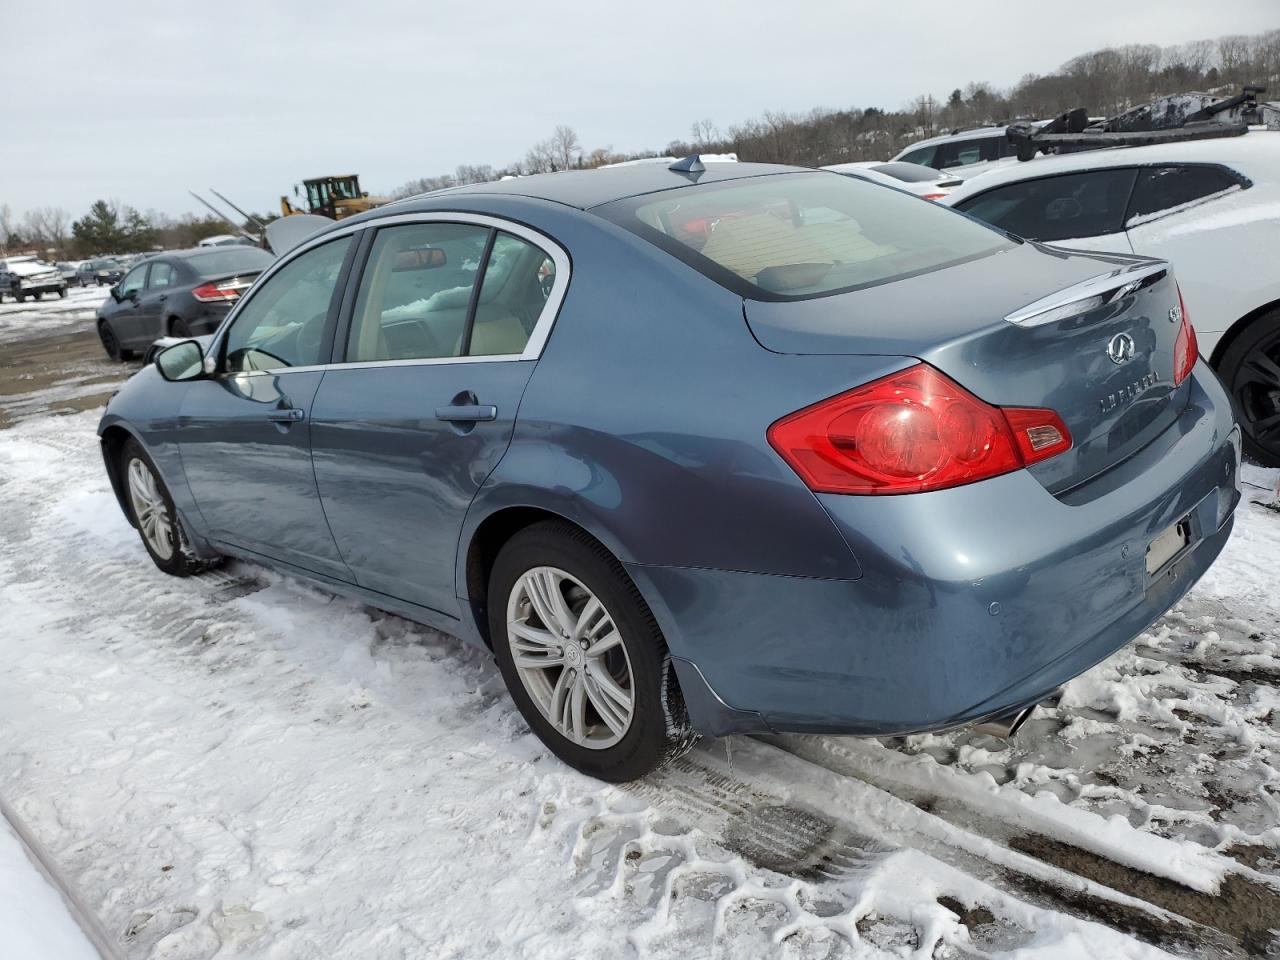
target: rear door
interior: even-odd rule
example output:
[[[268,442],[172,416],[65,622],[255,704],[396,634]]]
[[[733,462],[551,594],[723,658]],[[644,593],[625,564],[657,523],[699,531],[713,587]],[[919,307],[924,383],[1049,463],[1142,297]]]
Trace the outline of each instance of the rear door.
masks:
[[[430,219],[381,227],[374,236],[345,331],[340,331],[334,365],[328,370],[315,399],[312,417],[312,455],[321,500],[337,545],[360,586],[456,617],[459,613],[454,571],[462,522],[473,497],[509,445],[520,400],[568,280],[568,258],[554,242],[526,228],[488,218],[449,213],[449,222]]]
[[[171,263],[161,260],[154,260],[149,263],[146,283],[140,294],[135,319],[139,337],[149,342],[165,334],[164,324],[165,316],[164,312],[170,288],[174,285],[176,278],[176,271]]]
[[[1018,236],[1070,248],[1127,253],[1133,252],[1125,229],[1126,213],[1137,171],[1130,167],[1095,170],[1027,179],[995,188],[958,202],[955,208]]]

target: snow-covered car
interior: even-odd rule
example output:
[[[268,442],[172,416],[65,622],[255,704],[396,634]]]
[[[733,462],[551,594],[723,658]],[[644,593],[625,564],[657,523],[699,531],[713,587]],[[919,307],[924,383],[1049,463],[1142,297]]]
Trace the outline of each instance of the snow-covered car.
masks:
[[[78,272],[79,261],[59,261],[54,265],[64,280],[70,285],[79,283]]]
[[[1246,135],[1060,154],[992,169],[970,180],[940,202],[1024,238],[1077,249],[1141,254],[1171,261],[1175,265],[1185,303],[1201,348],[1231,393],[1244,434],[1246,452],[1265,465],[1280,466],[1280,255],[1280,132],[1253,128]]]
[[[964,183],[962,179],[952,174],[921,165],[901,161],[873,162],[844,163],[827,166],[823,169],[885,185],[931,200],[939,200]]]
[[[915,164],[964,175],[987,168],[995,162],[1010,162],[1017,157],[1015,148],[1006,135],[1007,126],[1003,124],[964,130],[954,130],[949,134],[935,137],[913,143],[894,156],[891,160]],[[1041,121],[1034,121],[1034,125],[1040,125]]]
[[[91,912],[80,900],[48,854],[7,805],[0,801],[0,955],[9,960],[121,960],[122,956]]]
[[[56,267],[33,258],[18,258],[5,261],[0,270],[0,288],[19,302],[25,301],[28,296],[38,299],[45,293],[55,293],[62,298],[66,296],[67,282]]]

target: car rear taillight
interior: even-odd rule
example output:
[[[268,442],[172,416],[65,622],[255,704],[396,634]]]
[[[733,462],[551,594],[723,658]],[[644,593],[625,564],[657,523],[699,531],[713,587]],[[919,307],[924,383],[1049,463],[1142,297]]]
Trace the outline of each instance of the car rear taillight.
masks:
[[[1175,386],[1180,385],[1191,373],[1198,358],[1198,345],[1194,328],[1191,323],[1179,288],[1178,293],[1181,324],[1175,343],[1173,381]]]
[[[192,297],[201,302],[214,302],[235,301],[250,284],[242,278],[218,283],[211,282],[195,287],[192,291]]]
[[[814,492],[850,494],[901,494],[953,487],[1011,472],[1070,449],[1072,441],[1067,428],[1055,411],[1037,408],[1002,408],[986,404],[928,364],[919,364],[820,402],[776,421],[767,431],[768,442]]]
[[[920,194],[923,199],[935,201],[939,200],[947,196],[947,193],[943,192],[938,192],[934,193]]]

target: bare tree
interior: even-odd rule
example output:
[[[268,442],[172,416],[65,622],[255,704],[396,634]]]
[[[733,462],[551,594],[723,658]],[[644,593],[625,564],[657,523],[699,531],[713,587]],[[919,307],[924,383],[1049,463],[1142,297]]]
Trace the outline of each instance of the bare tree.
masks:
[[[709,119],[702,119],[691,125],[691,138],[694,146],[703,149],[713,146],[721,140],[720,132],[714,123]]]
[[[13,213],[9,205],[7,204],[0,204],[0,250],[6,250],[8,245],[13,239],[15,234]]]
[[[47,206],[28,210],[23,219],[23,228],[30,242],[36,245],[61,251],[67,246],[71,216],[64,208]]]
[[[581,146],[576,132],[566,125],[557,125],[549,141],[556,165],[555,169],[566,170],[575,166],[575,159],[580,162]]]

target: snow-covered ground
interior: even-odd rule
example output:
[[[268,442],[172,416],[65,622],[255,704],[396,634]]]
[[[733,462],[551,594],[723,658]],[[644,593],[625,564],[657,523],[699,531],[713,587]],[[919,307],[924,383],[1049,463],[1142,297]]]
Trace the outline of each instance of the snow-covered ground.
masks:
[[[525,728],[489,658],[450,638],[253,565],[237,564],[182,582],[158,573],[117,507],[101,468],[93,412],[30,417],[0,435],[0,789],[132,959],[322,958],[797,957],[1083,958],[1264,956],[1280,922],[1280,516],[1255,505],[1277,474],[1254,468],[1227,552],[1189,598],[1134,643],[1067,687],[1011,744],[968,733],[879,741],[802,737],[706,742],[671,769],[634,786],[608,786],[573,773],[548,755]]]
[[[108,295],[106,287],[95,286],[69,287],[66,298],[58,298],[53,294],[44,294],[40,300],[30,299],[20,303],[7,296],[0,304],[0,344],[29,336],[67,332],[90,325],[99,307]]]
[[[74,918],[61,894],[49,881],[25,848],[19,837],[4,818],[0,816],[0,947],[6,960],[102,960]]]

